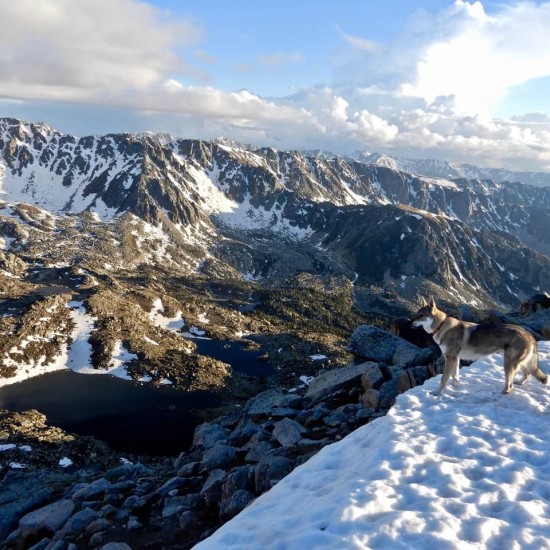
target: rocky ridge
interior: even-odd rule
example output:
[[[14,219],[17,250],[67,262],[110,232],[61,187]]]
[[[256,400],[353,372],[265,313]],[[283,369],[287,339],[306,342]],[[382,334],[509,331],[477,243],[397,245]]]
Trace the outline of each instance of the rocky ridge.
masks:
[[[544,254],[550,250],[546,228],[550,190],[516,183],[501,184],[491,180],[430,178],[364,162],[308,157],[298,152],[246,148],[233,143],[190,140],[157,140],[150,136],[125,134],[79,138],[62,134],[46,126],[9,119],[0,120],[0,177],[6,200],[1,220],[8,250],[20,257],[25,255],[28,269],[42,256],[52,265],[62,260],[72,266],[87,263],[108,271],[154,265],[181,272],[262,281],[281,280],[300,272],[343,275],[361,286],[383,285],[396,286],[418,266],[410,264],[410,269],[366,270],[363,259],[371,256],[370,244],[379,243],[380,233],[392,235],[392,248],[376,248],[376,263],[384,263],[412,248],[421,249],[424,257],[439,249],[439,270],[421,269],[422,280],[432,281],[449,301],[471,301],[472,292],[463,292],[464,283],[489,306],[494,289],[498,289],[497,303],[511,305],[536,290],[547,286]],[[490,281],[478,283],[460,261],[454,262],[449,243],[455,255],[475,263],[474,249],[488,259],[483,269]],[[508,256],[519,249],[535,269],[516,274],[518,262],[508,265]],[[411,279],[400,292],[413,299],[424,290],[421,284]],[[362,238],[350,244],[339,236],[354,231],[359,222]],[[416,224],[406,223],[411,214],[424,222]],[[59,247],[46,247],[52,238],[59,241]],[[372,218],[379,227],[364,222]],[[497,240],[498,248],[486,245]],[[468,242],[459,238],[466,231]]]
[[[337,368],[323,368],[300,387],[288,389],[273,388],[259,394],[231,412],[197,427],[191,448],[172,460],[166,459],[155,464],[132,461],[119,457],[88,438],[79,438],[45,426],[43,416],[35,412],[17,415],[3,413],[0,417],[2,476],[3,505],[9,512],[0,523],[0,538],[5,536],[4,549],[37,548],[64,550],[100,548],[106,550],[113,544],[127,544],[123,548],[185,549],[211,534],[217,527],[233,517],[257,497],[325,446],[345,436],[358,427],[386,413],[393,404],[397,395],[441,372],[442,362],[434,343],[422,349],[389,332],[371,325],[360,325],[352,334],[348,346],[356,360]],[[494,314],[496,319],[523,324],[540,339],[550,325],[550,310],[535,308],[534,312]],[[46,488],[30,497],[29,492],[37,483]],[[12,468],[24,460],[29,469]]]

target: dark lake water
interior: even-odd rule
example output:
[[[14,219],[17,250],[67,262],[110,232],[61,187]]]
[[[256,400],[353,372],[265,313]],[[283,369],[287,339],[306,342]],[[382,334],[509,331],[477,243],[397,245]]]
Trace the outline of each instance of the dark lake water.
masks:
[[[123,452],[146,453],[159,456],[174,456],[190,447],[195,426],[201,422],[193,410],[213,407],[220,404],[219,397],[209,392],[179,392],[168,386],[159,387],[122,380],[108,375],[96,375],[78,374],[68,370],[62,370],[36,377],[0,388],[0,408],[16,411],[35,409],[47,415],[48,423],[81,435],[92,435],[107,442],[112,448]],[[239,344],[209,340],[196,340],[199,354],[209,355],[232,365],[233,369],[251,375],[265,377],[272,375],[273,370],[268,364],[258,361],[259,352],[246,351]]]

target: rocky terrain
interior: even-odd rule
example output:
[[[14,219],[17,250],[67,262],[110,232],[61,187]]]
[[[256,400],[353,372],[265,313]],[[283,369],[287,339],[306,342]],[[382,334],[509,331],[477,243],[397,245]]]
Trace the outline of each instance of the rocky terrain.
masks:
[[[274,388],[264,391],[229,413],[197,426],[191,448],[172,459],[159,459],[155,462],[139,462],[139,457],[119,456],[94,439],[75,436],[47,426],[44,417],[35,411],[19,414],[4,412],[0,417],[0,459],[3,466],[0,499],[3,510],[0,533],[5,549],[38,548],[75,549],[108,548],[111,543],[123,543],[134,549],[189,548],[239,512],[248,504],[325,446],[344,437],[354,429],[385,413],[393,404],[397,395],[441,372],[442,362],[434,344],[421,348],[374,325],[361,325],[353,332],[347,347],[355,359],[344,366],[320,369],[316,377],[305,377],[301,386],[288,389]],[[550,309],[537,309],[527,313],[499,314],[502,321],[521,323],[540,340],[550,327]]]

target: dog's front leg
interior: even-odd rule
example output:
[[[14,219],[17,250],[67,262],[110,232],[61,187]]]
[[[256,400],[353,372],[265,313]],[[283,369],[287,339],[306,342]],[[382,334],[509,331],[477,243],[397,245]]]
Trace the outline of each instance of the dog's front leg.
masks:
[[[458,368],[459,359],[455,356],[445,356],[445,366],[444,370],[438,390],[433,394],[437,396],[441,395],[445,388],[451,375],[455,376],[456,371]]]

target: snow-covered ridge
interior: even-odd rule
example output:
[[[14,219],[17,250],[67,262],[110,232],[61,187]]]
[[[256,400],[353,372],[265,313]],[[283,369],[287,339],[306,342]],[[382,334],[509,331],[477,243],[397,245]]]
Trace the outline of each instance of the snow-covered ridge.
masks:
[[[91,210],[103,221],[110,221],[128,212],[156,227],[167,224],[186,235],[186,228],[204,228],[204,234],[217,235],[216,220],[232,228],[248,230],[260,229],[304,239],[313,233],[309,217],[320,219],[316,212],[324,202],[337,206],[388,205],[404,205],[459,219],[475,228],[507,231],[544,254],[550,249],[545,232],[538,229],[546,222],[539,210],[550,207],[550,189],[538,189],[520,184],[502,184],[487,180],[448,179],[456,173],[442,175],[434,170],[421,170],[381,155],[368,155],[359,162],[333,157],[307,156],[296,151],[278,151],[274,149],[254,149],[228,141],[173,140],[157,139],[146,134],[121,134],[78,138],[60,133],[46,126],[30,124],[12,119],[0,119],[0,199],[10,203],[25,202],[56,214],[69,214]],[[209,245],[206,237],[196,243],[205,250]],[[439,162],[426,161],[425,166],[444,166]]]
[[[504,379],[501,357],[492,356],[462,369],[462,383],[438,398],[429,393],[438,387],[439,378],[434,378],[398,397],[396,404],[387,415],[360,428],[341,441],[326,447],[195,548],[200,549],[253,550],[266,548],[292,550],[310,548],[330,550],[388,548],[395,550],[446,548],[471,550],[534,549],[550,548],[550,468],[548,458],[550,443],[547,421],[550,408],[550,389],[532,379],[509,395],[500,394]],[[539,343],[540,367],[550,372],[550,342]]]

